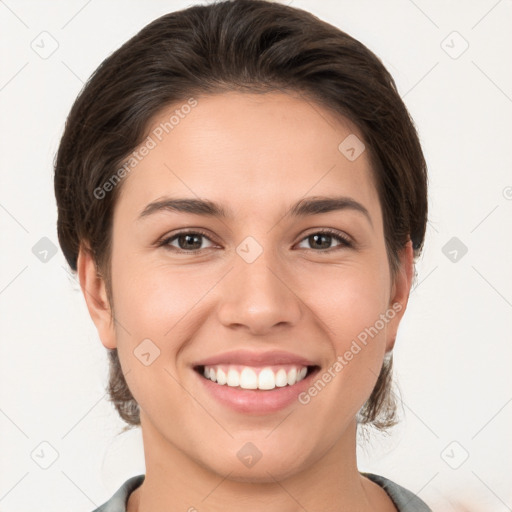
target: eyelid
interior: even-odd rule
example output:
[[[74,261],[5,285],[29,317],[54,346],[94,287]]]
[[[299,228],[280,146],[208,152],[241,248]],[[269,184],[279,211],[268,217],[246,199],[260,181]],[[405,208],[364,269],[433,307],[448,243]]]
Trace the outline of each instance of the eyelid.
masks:
[[[340,245],[329,249],[321,250],[305,249],[311,251],[318,253],[327,253],[343,247],[352,248],[355,246],[354,240],[348,235],[343,232],[330,228],[314,228],[309,233],[302,237],[299,243],[303,241],[310,236],[317,234],[324,234],[329,235],[340,240]]]
[[[343,232],[330,228],[311,228],[311,231],[303,236],[297,243],[301,243],[309,237],[316,234],[333,236],[339,243],[339,245],[328,249],[321,250],[309,249],[304,249],[310,252],[319,253],[329,253],[344,248],[355,248],[355,241],[348,235]],[[185,250],[170,246],[170,241],[176,239],[179,235],[192,234],[201,235],[212,243],[217,244],[212,238],[209,233],[200,228],[183,228],[183,229],[170,235],[164,235],[155,245],[158,247],[170,247],[173,252],[184,254],[192,254],[199,253],[207,249],[211,249],[212,247],[202,248],[204,249]]]
[[[158,247],[166,246],[170,247],[169,242],[174,239],[181,235],[192,234],[200,235],[207,239],[214,244],[217,244],[210,234],[200,228],[182,228],[184,229],[173,233],[169,235],[165,235],[154,244]],[[187,251],[178,248],[172,247],[176,252],[187,253],[193,254],[193,253],[201,251],[205,249],[199,249]]]

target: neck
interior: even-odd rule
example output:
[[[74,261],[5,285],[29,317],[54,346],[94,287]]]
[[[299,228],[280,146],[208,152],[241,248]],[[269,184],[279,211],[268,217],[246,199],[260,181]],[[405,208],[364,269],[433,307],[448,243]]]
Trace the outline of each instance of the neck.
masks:
[[[377,503],[383,511],[396,511],[388,496],[382,489],[359,474],[356,462],[356,422],[352,422],[344,433],[326,453],[302,471],[280,480],[269,473],[267,481],[255,483],[230,479],[228,475],[220,475],[201,465],[160,435],[147,419],[142,423],[146,468],[146,475],[143,484],[130,495],[126,512],[168,512],[181,511],[198,512],[204,510],[230,512],[242,509],[247,512],[255,512],[263,509],[269,512],[296,512],[306,510],[338,511],[347,510],[374,511]]]

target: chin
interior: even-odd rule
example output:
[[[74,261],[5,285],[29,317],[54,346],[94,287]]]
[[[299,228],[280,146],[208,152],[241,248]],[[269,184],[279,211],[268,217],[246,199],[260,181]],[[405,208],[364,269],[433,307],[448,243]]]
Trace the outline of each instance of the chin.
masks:
[[[269,463],[259,466],[264,463],[261,461],[251,468],[226,467],[219,474],[226,477],[226,479],[236,482],[258,484],[266,484],[284,480],[300,471],[299,468],[289,466],[286,468],[283,468],[282,462],[274,464]]]
[[[293,453],[288,458],[284,458],[276,454],[272,456],[268,456],[262,455],[261,458],[250,466],[245,466],[243,462],[239,461],[237,455],[234,463],[216,464],[215,467],[209,466],[208,469],[234,482],[242,482],[260,484],[274,483],[288,478],[301,471],[300,465]]]

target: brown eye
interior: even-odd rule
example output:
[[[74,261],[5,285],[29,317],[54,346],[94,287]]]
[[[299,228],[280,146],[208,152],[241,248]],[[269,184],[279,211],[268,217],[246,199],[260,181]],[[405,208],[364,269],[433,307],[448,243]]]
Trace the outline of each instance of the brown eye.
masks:
[[[304,238],[302,241],[307,241],[311,249],[319,249],[315,252],[321,252],[335,250],[345,247],[352,247],[352,244],[349,239],[344,236],[340,233],[327,230],[313,233]],[[332,247],[331,246],[333,239],[338,242],[338,246]]]
[[[211,240],[204,233],[189,231],[179,233],[167,238],[161,242],[161,246],[183,252],[195,252],[210,247],[202,247],[203,238],[211,242]],[[176,242],[177,246],[172,244]]]

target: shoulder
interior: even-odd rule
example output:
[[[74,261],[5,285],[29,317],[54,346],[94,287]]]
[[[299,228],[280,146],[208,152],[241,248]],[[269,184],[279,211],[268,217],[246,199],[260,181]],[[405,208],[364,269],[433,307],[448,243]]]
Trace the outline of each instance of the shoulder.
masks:
[[[383,488],[390,497],[399,512],[433,512],[417,495],[392,481],[382,476],[363,472],[361,474]]]
[[[120,488],[115,493],[110,499],[98,508],[92,512],[126,512],[126,506],[129,495],[144,482],[145,475],[139,475],[131,478],[124,482]]]

